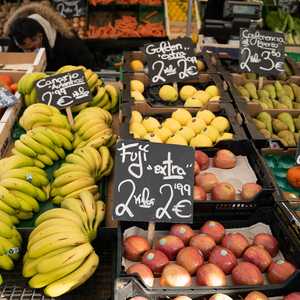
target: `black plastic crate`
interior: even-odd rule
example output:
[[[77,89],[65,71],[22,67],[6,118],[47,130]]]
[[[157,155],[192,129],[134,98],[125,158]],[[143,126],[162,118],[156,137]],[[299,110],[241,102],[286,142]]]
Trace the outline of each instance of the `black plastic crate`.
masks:
[[[52,298],[44,295],[43,293],[43,289],[33,289],[29,287],[28,282],[30,278],[26,278],[22,276],[23,257],[27,244],[27,239],[32,229],[21,228],[17,228],[24,240],[23,249],[19,259],[15,263],[15,268],[11,271],[7,271],[1,270],[1,274],[3,279],[3,283],[0,288],[1,299],[14,300],[86,300],[95,299],[104,300],[113,298],[114,282],[116,277],[117,249],[117,228],[102,228],[98,230],[98,236],[92,243],[93,246],[96,252],[99,256],[99,264],[97,269],[93,275],[83,284],[74,290],[59,297]]]
[[[126,273],[122,263],[122,257],[124,253],[124,247],[122,244],[124,231],[132,226],[136,226],[146,231],[148,227],[148,222],[139,222],[121,221],[118,225],[118,273],[117,277],[122,281],[123,276],[129,282],[128,278],[135,278],[139,284],[133,287],[129,284],[121,285],[116,281],[115,288],[115,300],[120,300],[137,295],[145,297],[149,299],[154,299],[168,297],[173,298],[179,295],[186,295],[192,298],[208,295],[212,295],[216,293],[238,293],[242,292],[246,293],[251,291],[258,290],[263,293],[267,292],[269,296],[274,296],[280,290],[284,290],[286,286],[290,286],[290,290],[294,291],[295,287],[294,282],[299,282],[300,278],[299,267],[300,269],[300,249],[292,235],[284,223],[275,211],[273,207],[260,207],[250,216],[246,217],[242,215],[235,218],[230,216],[225,219],[216,215],[212,215],[208,216],[201,221],[194,220],[193,224],[189,224],[197,233],[200,228],[206,221],[211,220],[218,221],[227,229],[233,228],[237,230],[241,228],[249,227],[258,223],[262,223],[269,226],[273,236],[278,239],[280,246],[280,250],[285,259],[295,265],[297,269],[288,280],[281,284],[248,285],[217,287],[200,286],[178,287],[150,287],[145,285],[138,274],[130,275]],[[155,223],[155,230],[169,230],[173,223]],[[129,297],[129,293],[133,293]]]

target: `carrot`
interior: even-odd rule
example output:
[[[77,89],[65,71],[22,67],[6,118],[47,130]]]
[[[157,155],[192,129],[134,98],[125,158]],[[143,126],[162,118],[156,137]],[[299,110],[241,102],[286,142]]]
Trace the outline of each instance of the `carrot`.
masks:
[[[156,14],[158,14],[158,10],[156,10],[152,12],[145,17],[146,20],[150,18]]]

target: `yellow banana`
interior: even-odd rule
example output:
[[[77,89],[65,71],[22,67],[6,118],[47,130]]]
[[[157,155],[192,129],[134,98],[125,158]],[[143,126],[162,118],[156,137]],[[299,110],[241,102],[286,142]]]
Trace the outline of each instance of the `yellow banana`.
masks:
[[[87,172],[91,175],[90,171],[90,167],[83,166],[79,164],[66,163],[62,165],[61,166],[61,167],[53,172],[53,176],[56,178],[62,175],[70,172],[74,172],[78,171]]]
[[[5,237],[3,238],[11,239],[13,237],[13,233],[12,230],[9,225],[6,225],[8,224],[0,220],[0,236]]]
[[[58,205],[60,205],[64,198],[64,197],[59,196],[61,195],[56,195],[56,196],[52,198],[52,203]]]
[[[96,214],[94,222],[94,226],[93,228],[94,232],[97,232],[97,228],[98,228],[105,218],[106,212],[106,206],[104,202],[100,200],[98,201],[96,201]]]
[[[80,197],[80,192],[82,192],[84,190],[90,191],[93,195],[97,193],[99,189],[98,185],[91,185],[93,186],[89,186],[75,191],[65,196],[65,198],[72,198],[79,199]]]
[[[100,170],[102,166],[102,159],[100,154],[99,151],[94,148],[89,146],[85,146],[84,149],[89,151],[93,157],[93,161],[95,162],[96,166],[95,170]]]
[[[83,133],[81,137],[83,140],[87,140],[94,135],[98,133],[98,132],[108,128],[110,127],[105,123],[101,123],[96,125],[95,125],[91,127]]]
[[[33,212],[34,210],[33,208],[29,203],[22,199],[18,197],[16,197],[20,204],[20,206],[19,210],[23,212]]]
[[[69,153],[71,154],[67,155],[65,159],[66,161],[67,162],[71,164],[78,164],[83,166],[87,168],[90,171],[91,175],[93,171],[90,166],[86,161],[86,160],[79,156],[73,153]]]
[[[109,99],[108,102],[101,108],[107,111],[110,111],[111,109],[111,102]]]
[[[35,157],[37,156],[37,152],[36,152],[31,148],[26,145],[20,140],[16,140],[14,146],[15,144],[15,148],[20,152],[27,156],[31,157]]]
[[[55,151],[49,148],[42,144],[41,145],[42,149],[44,150],[44,154],[45,154],[53,161],[57,161],[59,158]],[[55,150],[56,145],[54,148]]]
[[[38,194],[36,198],[39,202],[46,202],[47,198],[47,196],[44,191],[40,188],[37,187],[36,190],[37,190],[37,194]]]
[[[15,213],[16,217],[20,220],[29,220],[33,218],[34,217],[34,213],[32,212],[28,212],[22,211],[18,209],[16,211],[16,215]]]
[[[18,209],[20,206],[19,202],[18,201],[10,191],[11,190],[9,190],[2,186],[0,186],[0,197],[1,201],[5,203],[9,207]],[[1,205],[0,207],[0,212],[1,210]],[[8,170],[7,174],[9,172]],[[4,175],[6,174],[5,172]],[[13,168],[12,170],[14,170]]]
[[[102,158],[102,167],[99,173],[98,172],[98,176],[100,175],[109,168],[110,164],[110,159],[111,155],[108,147],[104,146],[101,146],[98,150]]]
[[[99,181],[102,177],[110,175],[113,169],[114,165],[113,159],[114,158],[110,157],[109,165],[107,169],[100,174],[99,179]]]
[[[93,147],[97,149],[109,142],[113,135],[114,134],[106,134],[98,138],[87,143],[86,146],[88,146]]]
[[[45,73],[41,72],[33,72],[26,82],[25,90],[26,94],[29,94],[34,87],[34,82],[37,80],[44,78],[46,75]]]
[[[33,173],[34,172],[28,172],[27,170],[23,169],[13,169],[7,172],[2,175],[1,180],[9,178],[18,178],[27,181],[32,184],[36,187],[39,187],[41,184],[40,180],[38,176],[38,175],[41,176],[41,175]]]
[[[74,124],[73,131],[76,132],[80,129],[81,126],[92,119],[101,119],[105,121],[105,119],[101,118],[102,117],[95,113],[90,114],[87,112],[88,113],[81,114],[79,113],[74,119]],[[78,119],[75,122],[75,118],[76,118]],[[81,118],[77,118],[79,115],[80,117]]]
[[[13,270],[14,266],[14,262],[13,261],[8,255],[4,254],[0,256],[0,269],[6,270],[9,271]]]
[[[25,109],[22,116],[25,118],[30,115],[32,114],[39,113],[44,114],[50,116],[53,114],[49,106],[43,103],[37,103],[32,105],[31,105]]]
[[[86,178],[81,178],[65,185],[61,187],[60,186],[59,195],[63,197],[73,192],[83,188],[91,186],[95,184],[95,182],[94,178],[90,177],[84,177]]]
[[[92,106],[94,107],[88,107],[82,110],[74,119],[75,122],[75,118],[81,119],[79,118],[83,117],[86,114],[94,114],[99,117],[106,120],[106,124],[110,119],[109,114],[103,109],[96,106]]]
[[[71,65],[67,65],[63,66],[56,71],[55,74],[55,75],[58,74],[64,73],[71,70],[72,69],[76,67],[77,66]]]
[[[29,114],[26,118],[23,118],[24,128],[26,131],[31,130],[34,123],[39,122],[51,122],[51,117],[47,115],[39,113]]]
[[[12,169],[18,168],[26,166],[34,166],[34,162],[33,161],[30,157],[23,155],[14,155],[9,157],[1,164],[0,171],[0,179],[2,175],[2,174]]]
[[[37,197],[38,195],[37,188],[28,182],[24,180],[17,178],[8,178],[0,181],[0,186],[2,186],[9,190],[14,189],[14,190],[18,190],[24,192],[33,197]]]
[[[73,154],[77,155],[84,159],[90,166],[93,175],[96,174],[97,170],[96,162],[94,161],[94,157],[88,149],[85,149],[84,147],[80,149],[75,149],[73,152]]]
[[[71,151],[72,149],[72,144],[69,140],[68,138],[67,138],[63,135],[57,132],[57,134],[62,142],[62,147],[66,150]]]
[[[15,225],[12,229],[14,235],[18,240],[21,244],[22,246],[23,242],[23,239],[20,233],[16,228]]]
[[[85,146],[87,143],[88,142],[83,140],[79,143],[78,144],[75,149],[79,149],[85,147]]]
[[[0,255],[1,257],[4,253],[5,255],[5,251],[6,252],[4,247],[2,243],[0,243]]]
[[[119,95],[117,90],[114,86],[110,84],[106,84],[105,87],[106,92],[108,93],[110,98],[111,104],[111,109],[113,109],[118,106],[119,102]]]
[[[39,131],[35,131],[34,129],[32,130],[27,131],[27,135],[31,136],[34,139],[38,142],[49,148],[53,150],[54,148],[54,144],[52,140],[46,135],[43,133]]]
[[[50,128],[48,128],[52,126],[43,127],[45,126],[38,126],[34,127],[34,129],[35,132],[40,132],[48,137],[53,143],[53,144],[59,148],[62,147],[62,143],[57,134]]]
[[[42,154],[44,154],[44,151],[40,144],[30,136],[26,134],[22,134],[20,137],[20,140],[26,145],[31,148],[31,149],[37,153]]]
[[[20,224],[20,220],[17,218],[15,214],[14,215],[10,215],[10,217],[14,225],[14,226],[18,226]]]
[[[72,145],[73,150],[74,149],[83,141],[80,136],[76,133],[75,139],[73,140]]]
[[[0,221],[4,223],[12,229],[14,225],[13,224],[13,223],[8,214],[3,211],[0,210]]]
[[[103,98],[106,92],[104,87],[97,87],[97,92],[95,96],[94,96],[92,101],[88,102],[88,106],[94,106],[98,104]]]
[[[88,78],[87,83],[90,89],[97,81],[98,79],[98,74],[94,73],[93,73],[89,79]]]
[[[81,136],[89,129],[96,125],[101,124],[105,127],[102,128],[104,129],[108,128],[108,126],[103,119],[99,118],[94,118],[96,119],[91,119],[85,122],[80,128],[77,132],[79,136]]]
[[[41,155],[43,154],[38,154],[35,158],[39,161],[43,163],[43,164],[48,166],[52,166],[54,162],[53,162],[51,158],[50,158],[45,154]]]
[[[90,69],[86,69],[84,72],[85,77],[88,82],[89,78],[93,75],[93,71]]]
[[[20,167],[20,169],[23,169],[27,171],[28,172],[38,173],[39,174],[45,177],[47,177],[47,174],[43,169],[36,166],[23,166],[25,167]]]
[[[51,185],[49,182],[47,185],[42,185],[41,188],[44,193],[46,197],[46,200],[45,201],[49,200],[50,197]]]
[[[72,106],[71,108],[71,112],[74,113],[80,112],[80,111],[88,106],[88,102],[85,102],[80,104]]]
[[[48,124],[51,126],[63,128],[66,128],[66,121],[62,118],[58,116],[60,115],[53,115],[49,117],[51,121],[51,124]]]
[[[95,134],[87,140],[88,143],[97,139],[105,135],[108,135],[113,134],[113,129],[111,128],[107,128],[103,130],[98,132],[98,133]]]
[[[20,79],[18,83],[18,92],[22,94],[26,94],[25,89],[25,84],[24,86],[24,90],[23,88],[23,84],[25,80],[27,80],[31,74],[32,73],[27,73],[23,75]]]
[[[30,204],[33,209],[34,212],[37,213],[39,212],[40,208],[39,204],[35,198],[23,192],[16,190],[10,190],[11,193],[19,200],[19,199],[23,199],[23,201],[25,201]],[[20,210],[22,209],[20,208],[19,208]]]
[[[100,200],[101,196],[99,192],[97,192],[97,193],[93,195],[94,200],[96,201]]]
[[[32,158],[32,159],[34,162],[35,166],[41,168],[41,169],[45,168],[45,164],[35,158]]]
[[[96,204],[92,193],[88,191],[82,191],[79,196],[84,206],[88,221],[88,227],[90,230],[93,229],[93,224],[95,219],[96,213]]]
[[[71,171],[73,172],[66,173],[61,175],[54,179],[52,185],[57,188],[65,185],[71,182],[81,178],[88,177],[90,176],[90,174],[87,170],[87,172],[79,171]]]
[[[55,132],[55,133],[59,133],[64,136],[71,142],[74,140],[74,136],[72,132],[68,129],[64,128],[61,128],[53,126],[49,125],[51,126],[47,126],[47,128],[48,128]]]

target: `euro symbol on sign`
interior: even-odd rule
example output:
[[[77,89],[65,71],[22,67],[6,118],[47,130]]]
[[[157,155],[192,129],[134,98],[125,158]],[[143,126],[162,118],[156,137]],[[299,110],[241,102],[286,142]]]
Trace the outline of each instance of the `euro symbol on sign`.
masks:
[[[282,62],[277,62],[275,65],[275,69],[279,71],[284,72],[284,63]]]
[[[181,215],[182,209],[180,208],[184,208],[187,206],[183,203],[189,203],[187,204],[191,205],[191,201],[187,200],[182,200],[178,202],[176,206],[175,204],[172,209],[172,211],[174,211],[177,216],[181,218],[188,218],[192,215],[191,214],[187,215]]]

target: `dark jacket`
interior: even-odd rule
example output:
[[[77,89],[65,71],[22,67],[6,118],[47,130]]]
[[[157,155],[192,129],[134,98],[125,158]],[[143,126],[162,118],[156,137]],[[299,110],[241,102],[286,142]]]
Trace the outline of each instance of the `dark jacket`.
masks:
[[[46,71],[56,71],[61,67],[65,65],[73,65],[77,66],[82,65],[89,69],[96,70],[96,63],[92,54],[82,40],[78,36],[70,24],[51,7],[46,6],[39,3],[31,3],[23,6],[16,10],[16,11],[5,24],[3,31],[6,36],[10,37],[7,52],[24,52],[16,44],[10,34],[10,25],[18,17],[25,17],[35,13],[39,14],[49,21],[52,27],[57,30],[56,40],[52,49],[50,46],[47,38],[44,32],[43,47],[46,47],[46,54],[47,62]]]

